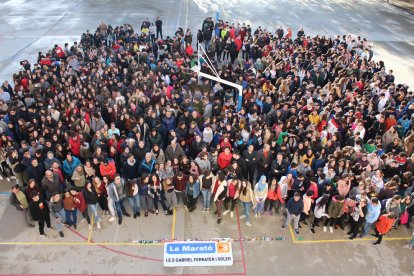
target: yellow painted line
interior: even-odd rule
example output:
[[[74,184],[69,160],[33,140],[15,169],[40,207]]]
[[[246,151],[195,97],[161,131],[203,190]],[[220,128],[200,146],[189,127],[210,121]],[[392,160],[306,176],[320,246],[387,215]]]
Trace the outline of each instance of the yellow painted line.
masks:
[[[150,243],[146,244],[140,243],[115,242],[101,242],[103,243],[92,242],[88,243],[84,242],[0,242],[0,246],[3,245],[80,245],[93,246],[97,245],[112,246],[161,246],[165,244],[163,243]]]
[[[295,243],[297,243],[297,241],[295,237],[295,233],[294,235],[291,225],[287,226],[289,227],[290,235],[291,233],[292,241]]]
[[[354,240],[344,239],[323,240],[297,240],[296,243],[332,243],[349,242],[368,241],[374,241],[378,239],[376,238],[355,238]],[[383,238],[383,240],[393,241],[398,240],[409,240],[412,238],[410,237],[397,237],[393,238]]]
[[[175,236],[175,232],[176,216],[176,208],[173,209],[173,214],[172,229],[172,234],[171,239],[174,240]]]
[[[94,223],[94,215],[92,212],[91,221],[91,230],[89,232],[87,243],[88,242],[89,244],[92,236],[93,227]]]

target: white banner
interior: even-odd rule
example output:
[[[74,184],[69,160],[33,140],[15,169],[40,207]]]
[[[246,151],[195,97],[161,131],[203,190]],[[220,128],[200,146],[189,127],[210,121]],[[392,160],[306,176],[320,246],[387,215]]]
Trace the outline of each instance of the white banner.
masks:
[[[198,241],[166,242],[164,245],[164,266],[167,267],[196,266],[229,266],[233,265],[233,260],[232,247],[230,239],[220,239],[216,241]]]

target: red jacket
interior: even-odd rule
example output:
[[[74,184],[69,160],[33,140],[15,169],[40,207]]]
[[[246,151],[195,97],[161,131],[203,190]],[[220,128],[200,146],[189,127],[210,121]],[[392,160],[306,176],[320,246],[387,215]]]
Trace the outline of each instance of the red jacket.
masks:
[[[116,169],[115,164],[114,162],[108,162],[107,165],[103,164],[100,165],[100,172],[102,176],[108,176],[112,181],[114,178],[116,173]]]
[[[86,210],[87,206],[86,202],[83,196],[82,192],[78,192],[77,195],[73,196],[78,200],[74,200],[75,202],[76,208],[82,213]]]
[[[76,140],[75,140],[71,137],[70,136],[69,143],[72,153],[76,156],[78,156],[80,155],[80,151],[81,143],[79,135],[78,135]]]
[[[387,216],[387,215],[384,215],[380,216],[378,221],[377,221],[375,225],[378,232],[383,235],[388,233],[391,229],[395,221],[395,219],[392,219]]]
[[[232,154],[227,155],[223,152],[219,154],[218,160],[218,164],[220,169],[224,169],[228,167],[231,163],[232,158]]]

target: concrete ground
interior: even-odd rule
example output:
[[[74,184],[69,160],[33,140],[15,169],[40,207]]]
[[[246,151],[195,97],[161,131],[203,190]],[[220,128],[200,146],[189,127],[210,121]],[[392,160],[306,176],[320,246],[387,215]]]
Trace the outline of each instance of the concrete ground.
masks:
[[[321,228],[317,228],[316,234],[312,234],[307,226],[303,225],[299,235],[294,234],[293,229],[282,229],[283,215],[264,216],[258,219],[252,218],[253,227],[246,226],[243,221],[238,219],[238,209],[233,219],[229,215],[225,216],[221,225],[216,225],[216,217],[211,213],[202,213],[199,208],[191,214],[182,207],[177,208],[175,216],[151,215],[147,218],[125,218],[121,226],[104,218],[100,231],[95,227],[89,232],[86,223],[79,223],[77,230],[64,228],[65,238],[60,238],[54,229],[45,233],[49,236],[46,240],[40,239],[37,228],[31,229],[25,227],[24,217],[9,205],[7,195],[0,194],[0,273],[9,275],[13,273],[50,274],[115,274],[164,275],[267,275],[287,275],[300,272],[308,274],[331,275],[408,275],[413,268],[412,261],[412,252],[401,247],[410,239],[410,231],[404,227],[390,233],[379,247],[370,244],[376,239],[372,237],[350,241],[342,230],[335,230],[333,234],[323,232]],[[173,239],[191,239],[232,238],[237,240],[232,242],[234,265],[230,267],[202,267],[168,268],[163,267],[163,243],[156,240]],[[263,240],[282,236],[286,240]],[[137,243],[144,239],[146,243]],[[241,243],[240,239],[247,239]]]
[[[195,35],[206,15],[216,17],[216,11],[219,11],[220,18],[230,21],[250,23],[254,27],[265,26],[274,32],[279,25],[292,27],[295,33],[299,27],[303,26],[307,34],[337,35],[349,33],[366,37],[373,45],[375,59],[384,61],[388,69],[393,69],[397,81],[414,87],[414,14],[380,0],[281,0],[277,1],[257,0],[164,0],[141,1],[127,0],[80,0],[68,1],[58,0],[54,1],[40,0],[0,0],[1,15],[0,20],[0,81],[11,80],[12,74],[18,70],[20,61],[26,59],[34,63],[38,52],[47,50],[57,43],[62,45],[66,42],[70,43],[79,39],[81,34],[87,29],[94,30],[101,20],[113,25],[129,23],[138,29],[142,21],[147,17],[154,21],[158,14],[164,22],[164,35],[172,35],[178,27],[191,28]]]
[[[323,275],[409,275],[414,268],[411,252],[401,247],[410,237],[410,232],[403,228],[391,232],[381,246],[375,247],[371,245],[372,239],[348,241],[343,231],[324,233],[319,228],[314,236],[307,228],[301,229],[300,235],[294,235],[290,229],[281,229],[283,216],[263,217],[257,220],[252,218],[253,227],[249,228],[236,218],[225,217],[223,224],[217,227],[213,214],[202,213],[199,209],[190,214],[182,208],[177,209],[175,217],[153,216],[135,219],[127,217],[121,227],[104,219],[101,230],[87,231],[87,224],[80,224],[77,230],[64,229],[65,238],[60,238],[56,232],[50,231],[48,240],[39,240],[37,229],[25,228],[23,217],[9,205],[7,195],[0,195],[0,273],[9,275],[13,273],[30,273],[45,274],[56,273],[85,274],[90,273],[113,274],[151,274],[266,275],[285,275],[297,273]],[[105,0],[100,1],[86,0],[63,1],[27,0],[0,0],[0,81],[11,80],[12,74],[18,70],[20,60],[29,59],[33,64],[39,51],[44,51],[56,44],[70,43],[79,39],[81,33],[88,29],[94,30],[102,19],[113,26],[128,23],[138,28],[144,18],[149,17],[152,21],[158,14],[164,21],[164,35],[173,34],[178,26],[190,27],[195,34],[205,16],[214,16],[217,9],[221,18],[231,21],[247,22],[255,27],[259,25],[274,29],[280,25],[292,27],[295,31],[302,25],[307,33],[330,35],[353,33],[372,41],[376,60],[383,60],[389,69],[394,69],[397,81],[414,86],[414,15],[380,1],[372,0],[309,0],[305,1],[295,0],[268,1],[262,0],[177,0],[161,1]],[[286,237],[286,241],[236,241],[232,243],[235,263],[232,267],[186,268],[164,268],[162,262],[163,244],[139,244],[132,241],[168,239],[173,237],[205,239],[223,237],[235,238]],[[0,191],[6,191],[11,184],[1,182]]]

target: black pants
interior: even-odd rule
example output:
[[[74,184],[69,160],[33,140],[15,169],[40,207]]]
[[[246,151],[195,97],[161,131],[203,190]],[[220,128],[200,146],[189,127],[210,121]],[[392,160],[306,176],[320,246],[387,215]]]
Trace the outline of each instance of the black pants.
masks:
[[[272,211],[273,208],[275,208],[276,215],[277,214],[278,214],[280,210],[281,204],[280,200],[271,200],[267,198],[266,198],[264,207],[264,211]]]
[[[312,228],[316,227],[314,226],[319,226],[319,224],[322,220],[323,217],[319,218],[314,217],[313,223],[311,225]]]
[[[50,216],[46,216],[45,218],[41,218],[38,222],[39,229],[40,235],[44,235],[45,234],[44,232],[44,227],[46,222],[47,227],[50,228],[51,226]]]
[[[251,184],[253,187],[254,183],[253,183],[255,179],[254,178],[255,171],[256,169],[256,165],[254,164],[247,164],[247,179]]]
[[[107,211],[109,210],[108,208],[108,204],[106,195],[100,195],[98,198],[98,203],[100,207],[103,211]]]
[[[83,217],[87,220],[88,224],[91,224],[91,222],[88,212],[88,208],[86,208],[82,213]]]
[[[331,228],[335,223],[336,223],[337,219],[338,218],[328,218],[330,219],[326,219],[324,223],[324,226],[328,226],[328,223]]]
[[[352,236],[350,237],[354,238],[357,237],[359,230],[361,227],[364,221],[364,219],[363,218],[356,221],[352,218],[350,218],[350,224],[351,228],[350,231]]]
[[[187,201],[188,205],[187,206],[189,210],[191,210],[195,209],[197,201],[197,198],[194,198],[193,195],[187,195]]]
[[[158,40],[159,36],[162,40],[163,39],[162,30],[161,28],[157,28],[156,32],[157,34],[156,36]]]
[[[229,208],[228,204],[231,203],[231,207],[230,211],[234,211],[235,206],[237,203],[237,199],[235,199],[231,197],[226,197],[224,201],[224,206],[225,210],[229,210]]]
[[[310,216],[308,215],[303,212],[302,211],[300,218],[300,222],[302,222],[306,221],[306,219]]]
[[[383,235],[379,233],[377,229],[375,229],[376,234],[374,235],[378,238],[376,242],[378,244],[379,244],[383,241],[382,240]]]

